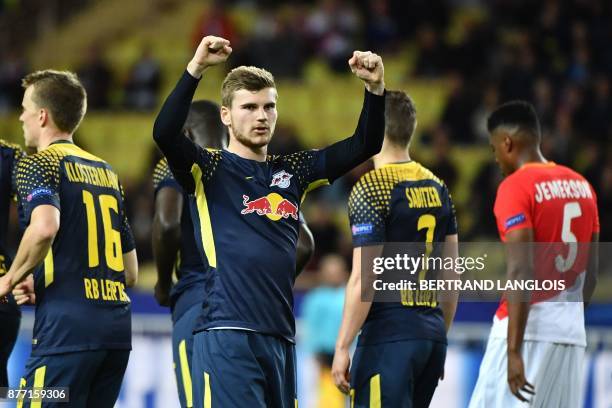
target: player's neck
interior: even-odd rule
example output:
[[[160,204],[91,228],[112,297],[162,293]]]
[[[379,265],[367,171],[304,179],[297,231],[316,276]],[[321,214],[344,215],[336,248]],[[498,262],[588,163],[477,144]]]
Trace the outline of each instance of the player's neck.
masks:
[[[231,139],[226,150],[232,153],[237,155],[242,158],[262,162],[266,161],[267,153],[267,145],[257,148],[252,148],[245,145],[236,140]]]
[[[396,163],[407,162],[411,160],[408,148],[402,148],[389,143],[385,137],[381,151],[373,157],[374,165],[375,168],[379,168],[385,165],[392,163]]]
[[[517,169],[527,164],[532,163],[546,163],[548,162],[544,157],[539,149],[534,149],[536,150],[531,150],[525,151],[521,153],[518,160],[518,164]]]
[[[41,151],[47,148],[53,143],[62,140],[64,140],[72,142],[72,135],[55,129],[50,129],[47,131],[43,131],[39,138],[39,142],[37,147],[37,151]]]

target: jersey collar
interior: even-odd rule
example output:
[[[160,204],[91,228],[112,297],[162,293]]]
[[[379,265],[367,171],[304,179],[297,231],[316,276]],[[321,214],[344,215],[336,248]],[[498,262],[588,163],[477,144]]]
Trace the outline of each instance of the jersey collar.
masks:
[[[64,139],[62,139],[54,141],[47,146],[51,146],[57,144],[75,144],[72,141]]]
[[[552,161],[548,161],[544,163],[535,162],[531,162],[523,164],[519,169],[520,170],[525,168],[538,167],[551,167],[556,166],[556,163]]]
[[[417,164],[417,162],[413,160],[407,160],[409,161],[396,162],[386,163],[381,166],[382,167],[393,167],[409,165],[413,165]]]

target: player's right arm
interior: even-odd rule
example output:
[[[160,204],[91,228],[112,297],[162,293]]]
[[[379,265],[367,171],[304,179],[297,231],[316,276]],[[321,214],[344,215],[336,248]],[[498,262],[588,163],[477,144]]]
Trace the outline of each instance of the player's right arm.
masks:
[[[179,81],[164,103],[155,121],[153,132],[153,138],[165,156],[177,179],[188,192],[192,192],[194,188],[191,173],[192,165],[198,162],[199,156],[203,153],[201,149],[183,133],[183,127],[188,115],[191,102],[203,71],[209,67],[225,61],[231,52],[228,41],[219,37],[207,36],[201,42]]]
[[[122,258],[123,257],[125,278],[127,287],[133,287],[137,284],[138,278],[138,264],[136,251],[137,250],[133,249],[129,251],[122,254]]]
[[[527,381],[521,351],[530,308],[527,292],[515,291],[510,294],[506,293],[508,297],[508,326],[507,341],[508,381],[512,394],[525,403],[528,399],[523,393],[534,395],[535,391],[533,385]],[[508,232],[506,236],[507,268],[507,279],[513,281],[525,281],[534,277],[533,253],[530,245],[534,240],[534,233],[532,228],[522,228]]]
[[[533,279],[534,273],[533,255],[534,229],[530,194],[525,185],[512,178],[506,178],[499,186],[494,207],[494,212],[500,233],[504,238],[507,262],[506,269],[508,280],[513,281]],[[524,364],[521,352],[530,306],[527,293],[520,291],[510,291],[506,293],[508,308],[507,359],[508,384],[513,395],[523,402],[528,400],[526,394],[534,394],[533,385],[528,382],[525,376]]]
[[[379,197],[362,178],[353,188],[349,197],[349,219],[353,236],[353,258],[351,275],[346,287],[342,321],[336,343],[334,358],[332,366],[332,375],[335,383],[339,390],[345,393],[349,393],[349,372],[350,362],[349,351],[350,347],[366,320],[372,305],[372,297],[368,292],[367,299],[362,299],[362,288],[372,288],[370,281],[374,275],[372,271],[362,271],[362,265],[372,265],[374,257],[379,256],[382,251],[382,244],[386,235],[384,206],[380,205]],[[367,279],[362,285],[362,278]]]
[[[365,322],[372,305],[372,301],[363,301],[361,297],[361,290],[362,286],[361,281],[362,247],[356,247],[353,251],[353,265],[350,277],[346,287],[343,313],[341,326],[337,338],[332,368],[332,376],[336,385],[341,392],[348,394],[350,387],[350,378],[349,374],[350,364],[349,350],[358,333]]]
[[[448,333],[454,319],[457,307],[459,295],[457,291],[446,291],[443,299],[439,303],[444,317],[446,332]],[[443,259],[457,259],[459,255],[458,252],[458,234],[446,235],[443,253]],[[454,279],[460,275],[456,274],[454,270],[450,270],[448,271],[444,271],[446,279]]]
[[[15,179],[27,228],[25,230],[14,260],[7,274],[0,279],[0,297],[5,296],[9,292],[41,263],[49,251],[60,226],[60,205],[58,189],[59,180],[56,176],[53,166],[49,161],[28,157],[19,161],[15,174]]]
[[[45,204],[38,206],[31,211],[30,222],[24,233],[14,260],[7,274],[0,278],[0,298],[7,295],[20,282],[38,266],[45,258],[50,249],[54,239],[59,229],[60,223],[60,214],[59,209],[52,205]]]

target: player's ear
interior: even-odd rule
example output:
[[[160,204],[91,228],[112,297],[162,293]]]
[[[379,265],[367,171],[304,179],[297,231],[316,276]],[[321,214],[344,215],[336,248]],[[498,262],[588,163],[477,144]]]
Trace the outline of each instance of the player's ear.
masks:
[[[506,133],[503,137],[502,145],[506,153],[510,153],[513,149],[513,141],[511,137],[507,134]]]
[[[229,108],[225,106],[221,106],[220,113],[222,123],[226,126],[231,127],[231,121],[230,110]]]
[[[39,114],[38,118],[39,124],[41,127],[45,127],[49,122],[49,114],[47,110],[42,108],[40,109],[39,110]]]

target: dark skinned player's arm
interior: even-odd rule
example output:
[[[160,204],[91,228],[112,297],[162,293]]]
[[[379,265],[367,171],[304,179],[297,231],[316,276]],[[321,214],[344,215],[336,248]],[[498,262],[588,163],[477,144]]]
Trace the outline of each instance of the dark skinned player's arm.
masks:
[[[162,187],[156,195],[155,204],[155,211],[152,229],[152,243],[153,251],[157,272],[157,282],[155,286],[155,296],[158,303],[163,306],[169,306],[169,295],[172,284],[172,275],[180,246],[181,224],[180,225],[183,203],[183,196],[177,189],[170,187]]]
[[[514,280],[533,279],[533,255],[529,243],[533,242],[533,231],[530,227],[511,231],[506,235],[507,261],[507,279]],[[529,302],[528,297],[524,297],[519,291],[514,291],[508,298],[508,309],[509,317],[508,330],[508,352],[520,351],[522,344],[529,311]]]
[[[315,246],[313,237],[312,233],[305,222],[300,222],[300,227],[299,231],[297,247],[296,266],[296,275],[300,274],[314,253]]]
[[[511,391],[520,401],[528,401],[523,393],[534,394],[534,389],[525,377],[521,351],[524,335],[529,313],[529,293],[521,291],[514,291],[507,294],[508,308],[508,331],[507,344],[508,366],[508,380]],[[534,240],[533,228],[523,228],[508,232],[506,236],[507,268],[507,279],[512,280],[534,279],[533,247],[529,244]]]

